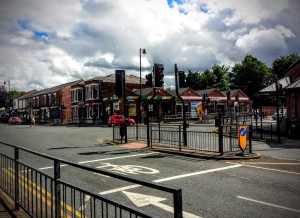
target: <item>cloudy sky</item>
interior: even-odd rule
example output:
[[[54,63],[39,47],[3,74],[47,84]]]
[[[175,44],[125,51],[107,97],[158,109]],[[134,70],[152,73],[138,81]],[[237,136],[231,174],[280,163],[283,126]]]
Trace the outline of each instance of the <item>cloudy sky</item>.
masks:
[[[142,77],[149,73],[154,63],[164,64],[166,88],[174,84],[174,64],[177,63],[180,70],[188,70],[199,71],[211,68],[215,64],[230,66],[241,61],[248,54],[253,55],[270,66],[273,60],[281,56],[296,53],[300,54],[300,21],[299,17],[300,5],[300,0],[125,0],[0,0],[0,85],[9,80],[12,89],[28,91],[34,89],[39,90],[79,79],[85,79],[111,74],[117,69],[125,69],[127,74],[139,75],[140,58],[139,48],[146,48],[147,54],[142,56]]]

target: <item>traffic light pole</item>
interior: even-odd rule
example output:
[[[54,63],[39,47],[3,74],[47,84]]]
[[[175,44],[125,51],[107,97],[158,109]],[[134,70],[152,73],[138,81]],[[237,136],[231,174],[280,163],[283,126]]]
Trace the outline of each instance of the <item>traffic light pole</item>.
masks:
[[[177,64],[174,65],[175,69],[175,77],[176,93],[177,97],[179,98],[183,106],[183,136],[184,146],[187,146],[187,132],[186,128],[187,128],[186,120],[186,116],[185,105],[184,101],[180,95],[179,96],[178,87],[178,80],[177,76],[178,72]]]
[[[279,112],[279,90],[277,90],[278,88],[278,81],[276,81],[276,103],[277,117],[276,116],[277,120],[277,129],[278,143],[281,143],[280,132],[280,127]]]

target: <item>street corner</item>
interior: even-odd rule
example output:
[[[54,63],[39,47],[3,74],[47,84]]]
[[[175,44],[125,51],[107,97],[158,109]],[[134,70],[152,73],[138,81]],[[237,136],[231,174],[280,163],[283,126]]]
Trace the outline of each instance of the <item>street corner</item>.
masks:
[[[143,149],[148,148],[147,145],[147,144],[140,142],[130,142],[128,143],[119,145],[122,147],[126,148],[139,149]]]
[[[218,158],[220,159],[229,160],[235,160],[252,159],[257,159],[261,158],[261,155],[258,153],[231,153],[229,154],[220,155]]]

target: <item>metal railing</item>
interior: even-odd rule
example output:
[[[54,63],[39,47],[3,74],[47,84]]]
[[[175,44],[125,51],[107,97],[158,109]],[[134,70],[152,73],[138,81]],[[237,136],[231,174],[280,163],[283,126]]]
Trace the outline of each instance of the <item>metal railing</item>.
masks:
[[[225,152],[236,152],[241,151],[238,144],[238,134],[236,125],[230,125],[217,127],[212,130],[214,131],[187,131],[187,146],[183,146],[183,130],[181,125],[168,125],[170,126],[153,124],[154,125],[150,125],[150,147],[154,146],[167,148],[178,149],[180,150],[185,149],[202,151],[211,152],[215,152],[223,154]],[[147,140],[146,127],[144,126],[136,126],[134,127],[127,127],[127,138],[134,140]],[[252,134],[253,132],[251,124],[247,129],[247,137],[248,141],[247,145],[246,150],[252,152]],[[120,127],[113,127],[113,141],[121,141],[120,131]]]
[[[129,206],[124,203],[87,190],[73,184],[62,178],[61,167],[62,164],[88,172],[105,175],[114,178],[171,194],[173,199],[174,217],[182,218],[182,193],[181,189],[173,188],[155,183],[133,178],[106,170],[82,165],[36,152],[28,149],[2,142],[0,142],[1,147],[5,146],[14,150],[9,152],[14,154],[11,156],[0,152],[0,188],[6,192],[15,202],[15,209],[23,208],[31,217],[49,217],[53,218],[70,217],[90,218],[103,217],[156,217],[158,214],[149,214],[149,212],[142,211],[135,207]],[[28,154],[37,156],[52,162],[54,170],[50,176],[33,167],[23,161]]]

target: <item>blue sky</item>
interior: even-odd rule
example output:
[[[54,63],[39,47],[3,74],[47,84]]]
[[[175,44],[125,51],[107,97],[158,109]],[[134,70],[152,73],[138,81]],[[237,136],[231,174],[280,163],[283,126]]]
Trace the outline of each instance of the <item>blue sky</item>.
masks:
[[[62,1],[30,0],[6,0],[0,2],[0,78],[4,81],[10,80],[13,89],[22,90],[42,89],[78,79],[88,79],[113,73],[117,69],[125,69],[127,74],[139,75],[139,48],[146,48],[147,54],[142,56],[142,77],[149,73],[154,63],[164,64],[166,87],[172,86],[174,82],[174,65],[176,62],[180,70],[202,71],[210,68],[215,64],[231,66],[242,61],[246,54],[253,55],[271,67],[273,59],[293,53],[300,53],[300,45],[299,41],[300,29],[299,17],[300,5],[297,0],[257,0],[247,1],[225,0],[125,0],[66,0]]]

